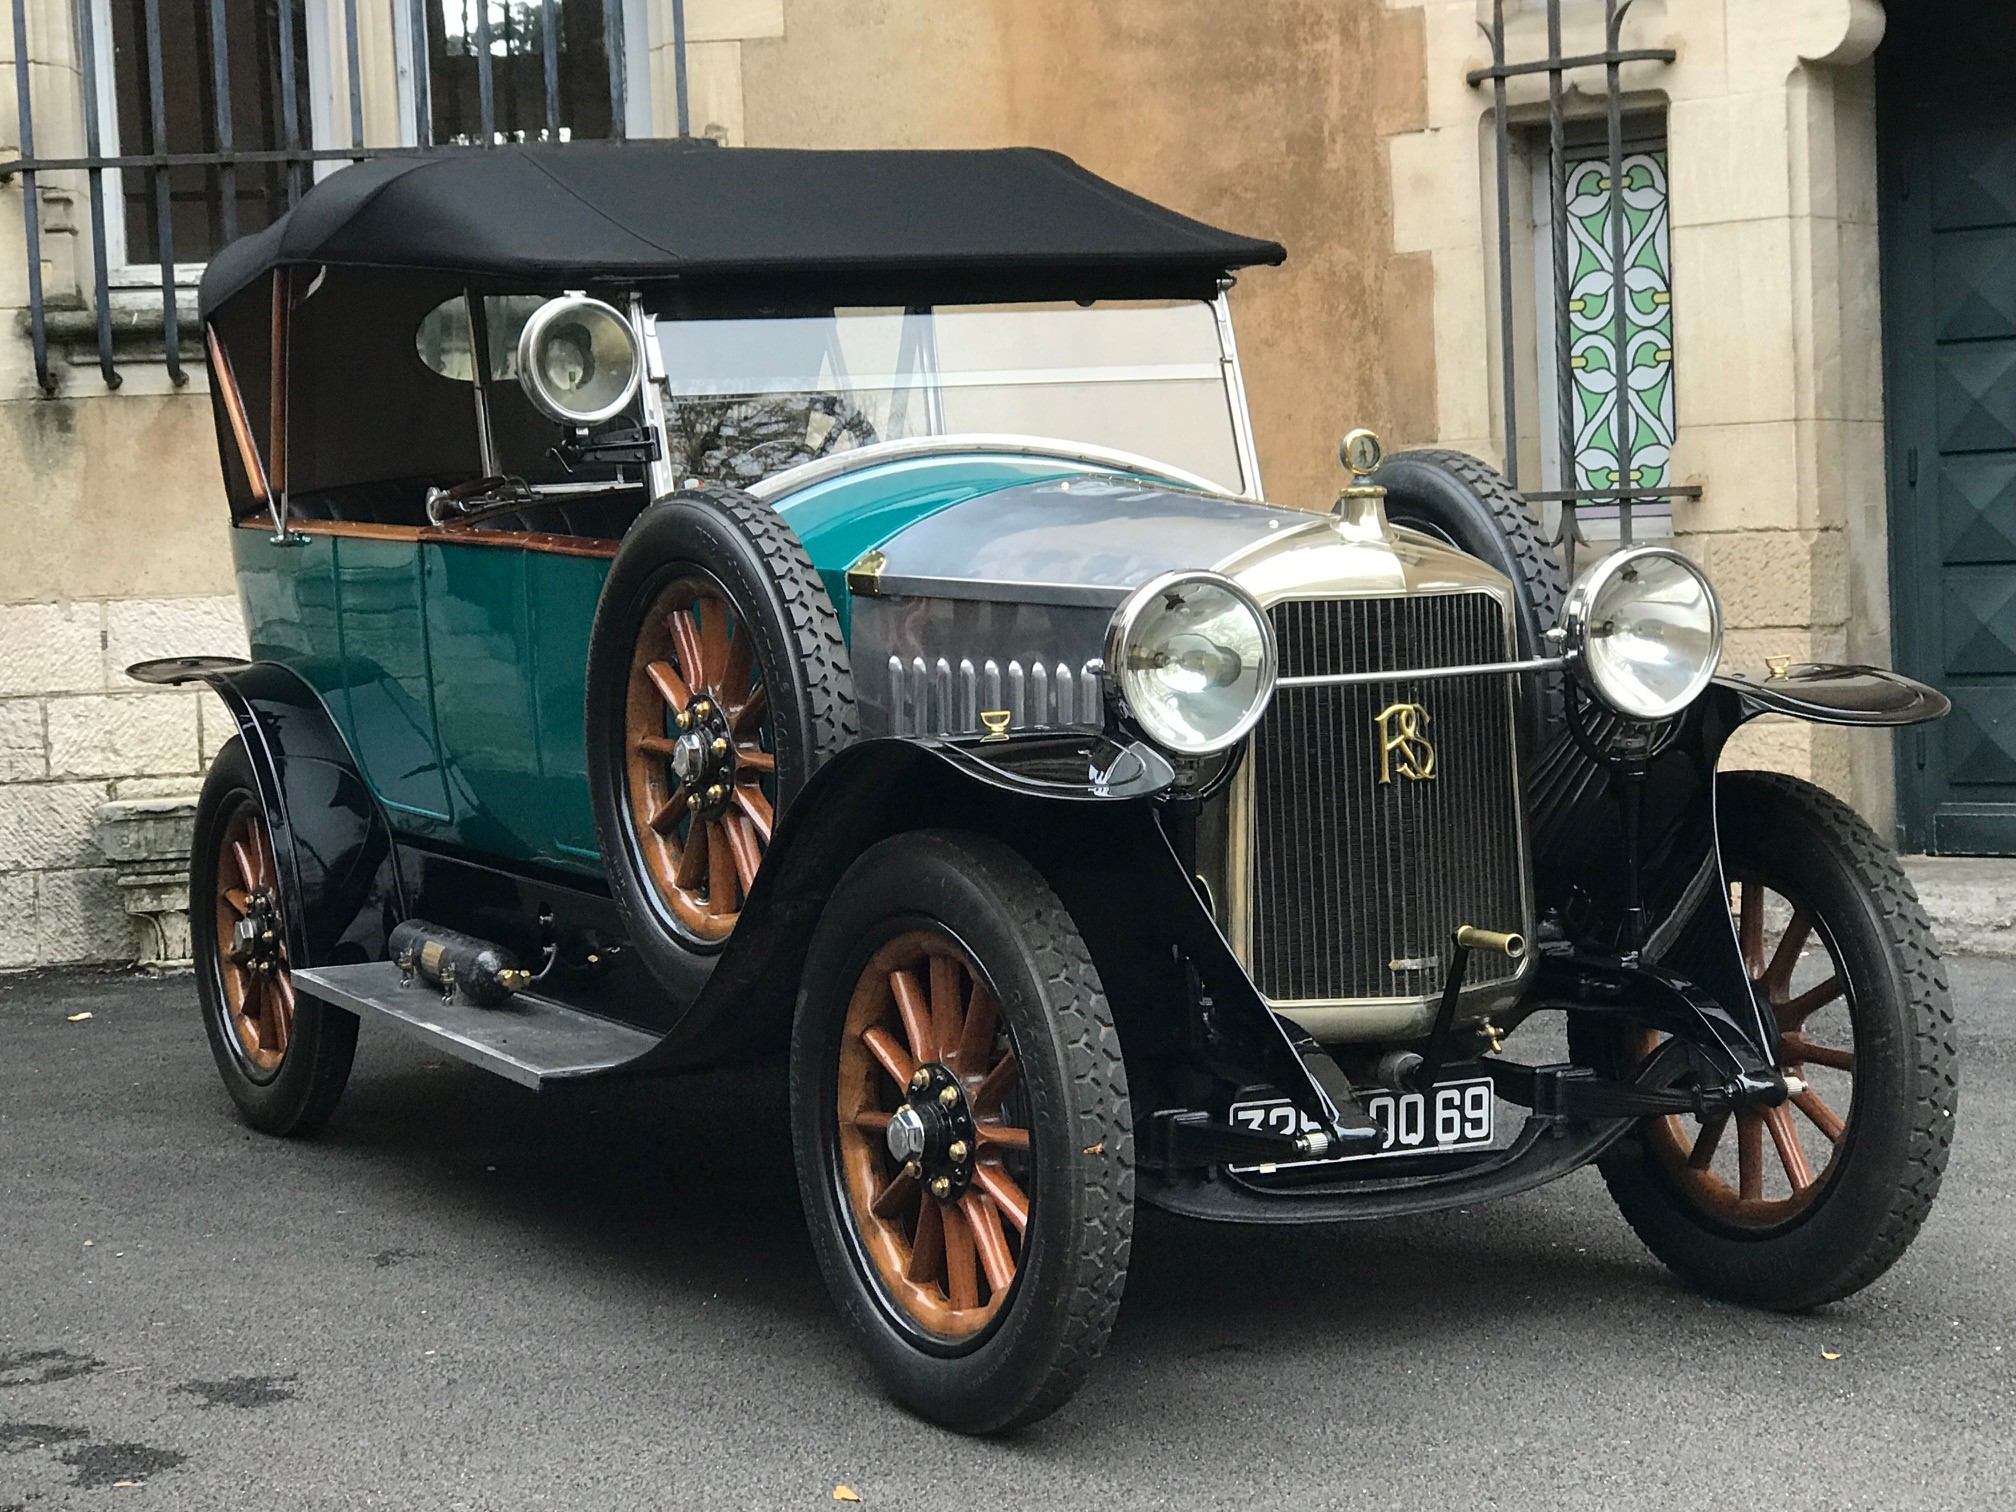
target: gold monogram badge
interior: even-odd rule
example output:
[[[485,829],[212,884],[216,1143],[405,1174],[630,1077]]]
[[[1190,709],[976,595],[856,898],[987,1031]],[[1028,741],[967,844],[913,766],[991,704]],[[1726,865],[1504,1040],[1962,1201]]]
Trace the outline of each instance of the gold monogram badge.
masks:
[[[1395,774],[1413,781],[1433,780],[1435,776],[1435,751],[1423,732],[1431,717],[1425,707],[1416,703],[1394,703],[1379,712],[1374,719],[1380,742],[1378,783],[1390,784]]]
[[[1010,737],[1008,733],[1013,712],[1006,710],[982,710],[979,715],[986,732],[981,743],[989,743],[1005,741]]]

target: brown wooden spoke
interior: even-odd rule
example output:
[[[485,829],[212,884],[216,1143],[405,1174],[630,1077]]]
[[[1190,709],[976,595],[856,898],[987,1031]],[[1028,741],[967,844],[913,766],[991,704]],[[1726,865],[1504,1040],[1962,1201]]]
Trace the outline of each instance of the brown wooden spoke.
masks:
[[[977,1191],[969,1189],[960,1200],[960,1208],[972,1232],[981,1266],[991,1289],[1004,1292],[1012,1282],[1015,1271],[1015,1261],[993,1200]]]
[[[1788,1064],[1796,1066],[1820,1065],[1852,1074],[1855,1068],[1855,1058],[1852,1052],[1817,1043],[1800,1034],[1781,1034],[1781,1053]]]
[[[1778,1025],[1781,1069],[1802,1085],[1783,1106],[1750,1108],[1696,1122],[1676,1116],[1647,1120],[1649,1142],[1684,1194],[1724,1221],[1758,1227],[1784,1221],[1810,1202],[1830,1174],[1853,1116],[1852,986],[1816,914],[1795,898],[1770,899],[1772,890],[1762,878],[1748,875],[1735,878],[1731,900],[1740,952],[1760,998]],[[1638,1049],[1646,1056],[1656,1047],[1657,1037],[1647,1034]],[[1735,1141],[1725,1137],[1729,1123],[1735,1123]]]
[[[228,1025],[247,1061],[262,1074],[278,1069],[292,1037],[296,1005],[286,960],[284,924],[278,906],[277,873],[267,826],[255,800],[245,794],[225,817],[216,857],[214,906],[218,973]],[[249,960],[233,958],[235,932],[243,919],[273,933],[273,940],[259,942]]]
[[[998,1061],[973,1090],[971,1099],[976,1115],[983,1117],[996,1111],[1019,1079],[1019,1068],[1013,1056],[1009,1055]]]
[[[912,1056],[920,1063],[938,1058],[927,1002],[913,970],[905,969],[889,973],[889,984],[892,1000],[904,1029]]]
[[[740,810],[742,819],[753,829],[761,841],[766,844],[770,840],[774,819],[774,812],[769,801],[759,788],[753,785],[753,778],[749,781],[742,781],[738,771],[738,780],[732,791],[732,800],[736,808]]]
[[[625,715],[626,776],[630,811],[647,875],[663,904],[683,930],[702,940],[721,940],[734,930],[774,830],[776,765],[762,717],[765,700],[753,642],[723,592],[711,579],[695,576],[671,580],[646,611],[633,652]],[[681,781],[674,766],[682,735],[689,728],[706,738],[704,767],[687,766],[692,782]]]
[[[1011,1150],[1027,1150],[1029,1146],[1029,1135],[1026,1129],[1011,1127],[983,1120],[976,1124],[977,1141],[982,1149]]]
[[[1752,980],[1760,978],[1766,969],[1763,945],[1764,921],[1764,902],[1763,889],[1740,880],[1736,885],[1738,896],[1738,937],[1742,956]]]
[[[1831,1144],[1838,1145],[1846,1134],[1846,1124],[1820,1096],[1810,1088],[1795,1095],[1792,1102],[1808,1117]]]
[[[1775,1002],[1788,992],[1793,970],[1812,932],[1812,920],[1810,915],[1802,911],[1793,916],[1760,979],[1769,998]]]
[[[1841,998],[1845,992],[1845,985],[1838,974],[1829,977],[1821,983],[1795,996],[1782,1000],[1773,997],[1771,1001],[1781,1033],[1795,1031],[1818,1009]]]
[[[1745,1111],[1737,1115],[1739,1188],[1740,1199],[1749,1202],[1760,1201],[1763,1195],[1762,1120],[1756,1113]]]
[[[1026,1228],[1029,1211],[1028,1199],[1014,1179],[1008,1175],[998,1162],[990,1161],[981,1164],[975,1172],[974,1183],[999,1205],[1002,1212],[1019,1231]]]
[[[901,1048],[893,1037],[883,1028],[877,1026],[869,1028],[862,1036],[863,1046],[883,1068],[899,1087],[906,1087],[915,1072],[916,1064]]]
[[[1688,1159],[1689,1168],[1695,1170],[1707,1170],[1712,1163],[1715,1152],[1729,1122],[1729,1115],[1723,1112],[1703,1122]]]
[[[1031,1217],[1029,1135],[1015,1097],[1016,1062],[1001,1027],[994,997],[960,947],[937,930],[923,929],[896,936],[866,961],[850,999],[840,1047],[836,1098],[838,1155],[849,1211],[882,1289],[905,1317],[924,1334],[951,1341],[971,1338],[987,1326],[1012,1293]],[[934,1154],[914,1177],[889,1154],[886,1136],[892,1115],[904,1105],[919,1067],[927,1067],[939,1086],[961,1088],[973,1120],[973,1152],[958,1168],[966,1173],[940,1197],[932,1191]]]

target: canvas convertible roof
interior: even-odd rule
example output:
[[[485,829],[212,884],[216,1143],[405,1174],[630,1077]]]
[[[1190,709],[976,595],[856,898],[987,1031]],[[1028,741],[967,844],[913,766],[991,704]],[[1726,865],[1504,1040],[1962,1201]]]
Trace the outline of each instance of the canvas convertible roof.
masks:
[[[1285,259],[1281,245],[1221,231],[1122,190],[1056,153],[1036,149],[855,151],[718,148],[702,141],[532,144],[373,159],[332,174],[268,229],[230,244],[211,261],[200,288],[204,317],[277,266],[329,265],[453,273],[487,281],[543,285],[672,278],[699,291],[883,294],[903,303],[1001,299],[1208,297],[1226,271]]]

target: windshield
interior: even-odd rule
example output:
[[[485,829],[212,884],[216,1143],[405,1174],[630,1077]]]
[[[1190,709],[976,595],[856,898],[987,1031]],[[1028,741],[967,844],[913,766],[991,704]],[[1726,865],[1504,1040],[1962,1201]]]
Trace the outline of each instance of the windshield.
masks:
[[[657,330],[667,381],[667,428],[672,465],[680,474],[745,484],[806,461],[875,442],[937,435],[1003,433],[1090,444],[1134,453],[1201,476],[1236,494],[1246,491],[1214,311],[1208,303],[1183,303],[842,310],[828,316],[718,320],[660,320]]]

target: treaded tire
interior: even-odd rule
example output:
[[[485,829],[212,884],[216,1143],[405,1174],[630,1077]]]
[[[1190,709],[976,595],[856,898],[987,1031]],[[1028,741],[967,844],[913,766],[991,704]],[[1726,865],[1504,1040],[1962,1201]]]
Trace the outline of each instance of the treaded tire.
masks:
[[[585,748],[595,826],[614,900],[626,927],[631,947],[668,991],[686,998],[703,984],[724,941],[698,939],[681,928],[646,867],[627,786],[626,701],[630,694],[630,660],[647,614],[664,585],[687,573],[708,577],[726,594],[740,633],[753,632],[755,661],[765,690],[775,764],[776,811],[780,816],[822,762],[859,736],[852,672],[837,614],[801,542],[773,509],[739,489],[698,483],[668,495],[647,507],[625,535],[601,591],[591,632],[585,702]]]
[[[1944,968],[1924,910],[1893,851],[1844,803],[1811,784],[1778,773],[1723,773],[1717,791],[1725,865],[1731,876],[1748,868],[1816,913],[1848,978],[1855,1056],[1853,1112],[1833,1167],[1814,1198],[1792,1219],[1758,1233],[1724,1224],[1692,1201],[1642,1139],[1624,1142],[1602,1161],[1603,1176],[1623,1215],[1656,1256],[1677,1274],[1711,1296],[1781,1311],[1801,1311],[1845,1297],[1872,1283],[1900,1257],[1922,1226],[1938,1190],[1953,1137],[1957,1092],[1955,1021]]]
[[[797,1172],[813,1245],[830,1291],[886,1391],[909,1409],[943,1426],[968,1433],[999,1433],[1022,1427],[1055,1411],[1080,1387],[1107,1341],[1124,1289],[1132,1232],[1134,1185],[1132,1115],[1119,1037],[1095,967],[1075,922],[1046,882],[1023,858],[997,841],[959,832],[919,831],[887,839],[861,854],[841,880],[820,922],[806,962],[791,1048],[791,1100]],[[950,932],[989,977],[1019,1066],[1030,1140],[1031,1214],[1014,1288],[987,1331],[958,1347],[934,1347],[917,1336],[876,1276],[851,1213],[837,1154],[836,1079],[843,1025],[856,984],[880,944],[929,924]]]
[[[1514,582],[1518,604],[1517,627],[1519,653],[1524,659],[1542,655],[1544,633],[1559,624],[1568,585],[1565,567],[1543,534],[1537,513],[1500,473],[1474,456],[1443,448],[1404,451],[1387,458],[1369,481],[1387,489],[1386,514],[1392,524],[1418,530],[1485,562]],[[1534,692],[1530,715],[1540,751],[1565,724],[1559,675],[1526,679]]]
[[[226,1088],[248,1125],[275,1136],[305,1137],[319,1130],[332,1114],[345,1089],[354,1058],[359,1022],[350,1012],[296,992],[290,1037],[277,1069],[263,1075],[245,1056],[228,1016],[215,900],[224,823],[243,803],[261,804],[251,764],[241,739],[234,737],[217,753],[201,792],[194,821],[189,908],[197,989],[207,1038]],[[298,906],[298,900],[283,899],[282,908]]]

